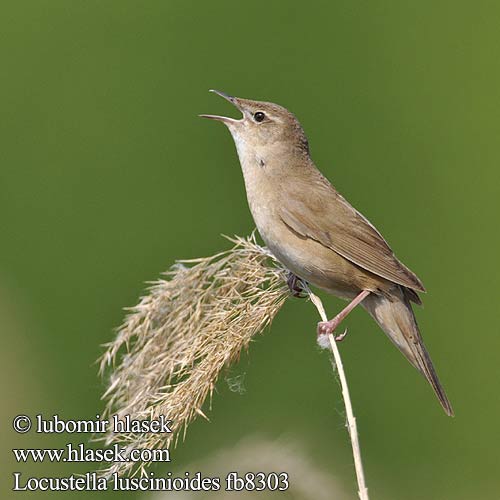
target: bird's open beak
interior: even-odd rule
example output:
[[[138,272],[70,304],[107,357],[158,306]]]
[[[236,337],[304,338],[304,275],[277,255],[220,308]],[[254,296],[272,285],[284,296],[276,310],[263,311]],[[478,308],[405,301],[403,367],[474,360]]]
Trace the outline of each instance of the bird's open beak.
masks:
[[[201,114],[200,117],[202,117],[217,120],[227,124],[236,123],[242,121],[233,118],[215,115]],[[238,103],[238,99],[223,92],[216,90],[211,90],[209,91],[215,93],[233,104],[237,108],[241,111],[241,109]]]

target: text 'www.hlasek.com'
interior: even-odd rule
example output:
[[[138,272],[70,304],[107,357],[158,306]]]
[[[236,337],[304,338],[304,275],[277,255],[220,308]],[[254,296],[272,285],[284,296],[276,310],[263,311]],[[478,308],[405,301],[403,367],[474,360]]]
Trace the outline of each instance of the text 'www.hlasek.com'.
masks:
[[[286,491],[290,485],[287,472],[249,472],[243,473],[229,472],[224,476],[205,476],[200,472],[186,472],[175,475],[171,472],[157,474],[152,472],[131,477],[121,476],[116,472],[105,474],[98,472],[100,463],[113,464],[121,462],[136,464],[149,463],[171,463],[171,454],[168,448],[143,449],[129,448],[117,444],[104,448],[96,448],[88,446],[87,441],[79,443],[68,443],[62,448],[17,448],[12,450],[15,460],[19,464],[48,462],[55,463],[87,463],[92,471],[75,473],[64,477],[46,476],[41,477],[26,476],[20,471],[13,471],[13,491],[103,491],[107,490],[122,491],[213,491],[223,490],[236,492],[245,491]],[[165,436],[166,443],[172,431],[173,421],[163,416],[150,420],[136,420],[126,416],[112,416],[109,420],[101,419],[98,414],[94,420],[65,420],[56,415],[46,418],[39,414],[34,417],[26,415],[17,415],[12,422],[14,430],[19,434],[26,434],[31,431],[40,434],[81,434],[94,435],[108,433],[153,433]]]

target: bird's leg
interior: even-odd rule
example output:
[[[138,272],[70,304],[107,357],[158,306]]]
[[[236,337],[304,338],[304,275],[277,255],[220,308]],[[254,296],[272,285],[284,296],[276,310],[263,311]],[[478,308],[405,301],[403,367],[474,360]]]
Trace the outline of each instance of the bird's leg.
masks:
[[[332,319],[328,321],[323,321],[318,323],[317,331],[318,335],[327,335],[333,333],[338,326],[345,318],[362,300],[368,296],[371,292],[367,290],[363,290],[338,314]],[[347,333],[347,329],[344,333],[335,337],[335,341],[340,341],[344,339],[344,338]]]
[[[290,271],[289,272],[287,280],[287,283],[291,293],[294,297],[300,298],[304,298],[307,296],[302,293],[304,291],[302,285],[301,287],[302,282],[301,278],[300,278]]]

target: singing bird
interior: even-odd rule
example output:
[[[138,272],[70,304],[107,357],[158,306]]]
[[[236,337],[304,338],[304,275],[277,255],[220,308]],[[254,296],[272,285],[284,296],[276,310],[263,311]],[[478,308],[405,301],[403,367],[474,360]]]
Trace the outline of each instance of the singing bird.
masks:
[[[212,115],[199,115],[225,123],[234,140],[243,173],[249,207],[260,235],[272,253],[292,274],[336,296],[350,301],[346,308],[330,321],[318,323],[318,334],[332,333],[349,312],[359,304],[368,312],[413,366],[419,370],[432,386],[445,412],[452,417],[453,411],[424,344],[410,303],[422,304],[417,292],[425,292],[424,286],[417,276],[398,260],[384,238],[370,222],[344,199],[316,167],[310,156],[308,140],[299,122],[293,114],[280,105],[235,97],[213,90],[231,103],[243,114],[241,119]]]

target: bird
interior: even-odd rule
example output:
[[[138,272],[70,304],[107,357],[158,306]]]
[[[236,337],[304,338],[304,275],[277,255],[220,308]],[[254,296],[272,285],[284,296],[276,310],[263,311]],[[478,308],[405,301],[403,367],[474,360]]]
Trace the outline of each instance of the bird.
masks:
[[[421,305],[420,292],[426,292],[419,278],[399,260],[378,230],[344,198],[318,169],[311,158],[308,140],[296,116],[278,104],[235,97],[220,91],[211,90],[235,106],[242,114],[241,119],[205,114],[199,116],[221,122],[227,126],[234,141],[243,174],[248,204],[258,231],[268,248],[280,263],[290,271],[289,286],[296,291],[297,277],[350,303],[331,320],[318,323],[318,335],[333,333],[343,319],[358,305],[364,308],[407,359],[429,382],[446,414],[453,417],[454,412],[424,344],[411,303]],[[334,338],[342,341],[342,334]]]

